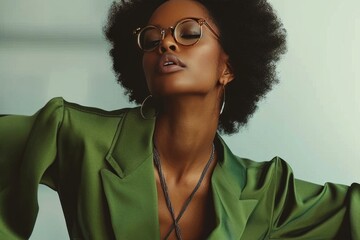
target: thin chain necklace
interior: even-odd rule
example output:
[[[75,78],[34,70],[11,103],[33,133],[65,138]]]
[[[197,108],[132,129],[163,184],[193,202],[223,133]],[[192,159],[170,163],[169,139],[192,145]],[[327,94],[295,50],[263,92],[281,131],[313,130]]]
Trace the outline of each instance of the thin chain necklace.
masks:
[[[213,143],[212,145],[212,149],[210,157],[202,172],[202,173],[195,187],[191,193],[182,207],[180,212],[178,216],[176,218],[175,215],[174,210],[170,199],[166,182],[165,177],[163,173],[160,160],[160,156],[154,143],[154,162],[156,167],[158,171],[159,176],[161,185],[164,195],[166,201],[167,207],[171,215],[173,222],[173,223],[170,228],[164,239],[167,240],[170,235],[174,229],[175,227],[175,232],[178,240],[182,240],[181,231],[179,224],[179,221],[183,215],[193,198],[195,194],[199,188],[215,156],[215,147]]]

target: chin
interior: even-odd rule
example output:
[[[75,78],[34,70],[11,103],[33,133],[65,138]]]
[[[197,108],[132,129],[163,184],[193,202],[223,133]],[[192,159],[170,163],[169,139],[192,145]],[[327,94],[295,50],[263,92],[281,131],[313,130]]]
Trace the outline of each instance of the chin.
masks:
[[[193,78],[188,77],[184,76],[178,76],[180,75],[175,73],[173,74],[168,74],[160,76],[152,79],[154,80],[148,83],[149,88],[152,95],[157,96],[170,97],[180,95],[187,95],[191,94],[196,95],[201,95],[209,93],[209,92],[213,86],[209,86],[209,82],[201,82],[197,81]]]

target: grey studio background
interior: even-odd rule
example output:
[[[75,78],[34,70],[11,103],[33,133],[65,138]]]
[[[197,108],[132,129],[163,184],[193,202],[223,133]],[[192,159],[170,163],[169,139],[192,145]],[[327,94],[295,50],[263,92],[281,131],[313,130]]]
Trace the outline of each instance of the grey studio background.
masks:
[[[235,135],[225,138],[231,149],[238,155],[260,161],[267,161],[278,155],[287,161],[294,169],[296,177],[321,184],[328,181],[346,184],[353,182],[360,182],[360,69],[360,1],[356,0],[339,1],[333,0],[304,0],[298,1],[270,0],[288,31],[288,52],[279,64],[278,71],[281,82],[263,101],[248,126]],[[33,114],[51,98],[57,96],[63,96],[66,100],[110,110],[129,106],[121,88],[116,83],[111,67],[111,61],[107,52],[109,47],[103,37],[102,30],[111,0],[62,0],[0,0],[0,113],[25,114]],[[40,187],[39,194],[40,213],[31,239],[41,240],[50,239],[69,239],[56,192],[44,187]]]

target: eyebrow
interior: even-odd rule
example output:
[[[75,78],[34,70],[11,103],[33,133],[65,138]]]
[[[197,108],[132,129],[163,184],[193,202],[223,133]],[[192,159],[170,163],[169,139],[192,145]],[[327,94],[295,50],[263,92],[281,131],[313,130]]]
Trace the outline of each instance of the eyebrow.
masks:
[[[207,20],[209,18],[207,17],[208,18],[197,16],[185,16],[187,17],[183,17],[175,21],[176,22],[171,25],[167,27],[164,28],[166,28],[174,26],[179,22],[185,19],[203,19]],[[144,26],[146,26],[153,25],[151,26],[156,26],[162,28],[163,28],[160,24],[154,23],[156,24],[150,23],[148,21],[147,25]]]

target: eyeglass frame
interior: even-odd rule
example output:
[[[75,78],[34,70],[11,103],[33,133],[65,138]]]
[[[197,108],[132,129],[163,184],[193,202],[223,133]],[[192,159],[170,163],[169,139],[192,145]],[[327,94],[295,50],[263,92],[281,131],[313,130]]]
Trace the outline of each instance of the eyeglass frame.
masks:
[[[161,39],[160,42],[164,40],[166,36],[167,30],[171,29],[170,30],[171,34],[176,43],[181,45],[184,46],[192,46],[198,43],[202,37],[203,36],[203,32],[202,27],[204,25],[215,35],[217,39],[220,39],[220,37],[216,32],[208,23],[205,19],[201,18],[196,18],[188,17],[186,18],[181,19],[173,26],[171,26],[167,28],[162,28],[158,26],[154,25],[148,25],[142,28],[138,27],[133,32],[133,34],[137,36],[137,42],[138,46],[142,51],[147,52],[153,51],[153,50],[157,48],[160,44],[149,50],[146,50],[141,47],[140,38],[141,33],[146,29],[152,27],[153,27],[159,30],[161,35]],[[187,20],[194,20],[199,24],[200,28],[200,37],[192,44],[187,45],[183,44],[180,43],[176,38],[174,32],[178,25],[182,23]]]

